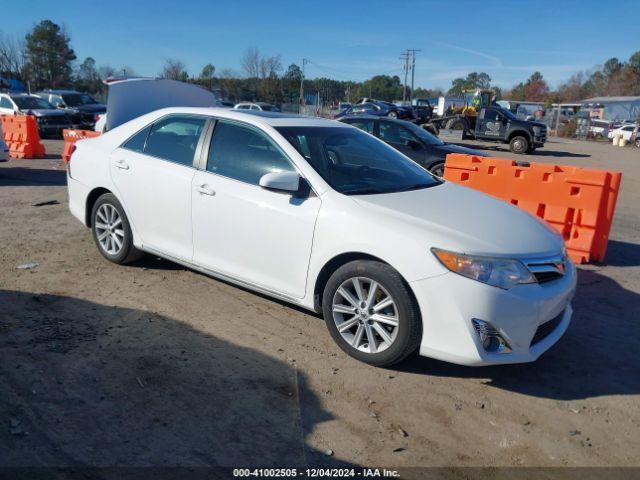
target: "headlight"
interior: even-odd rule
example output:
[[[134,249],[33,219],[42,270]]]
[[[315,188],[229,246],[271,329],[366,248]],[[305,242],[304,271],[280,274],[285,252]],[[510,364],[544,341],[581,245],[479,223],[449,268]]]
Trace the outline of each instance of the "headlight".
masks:
[[[541,127],[537,126],[533,126],[532,129],[535,136],[540,136],[541,132]]]
[[[447,269],[453,272],[483,283],[505,289],[509,289],[516,285],[521,284],[536,283],[535,278],[529,270],[518,260],[489,257],[484,257],[468,255],[432,248],[432,252]]]

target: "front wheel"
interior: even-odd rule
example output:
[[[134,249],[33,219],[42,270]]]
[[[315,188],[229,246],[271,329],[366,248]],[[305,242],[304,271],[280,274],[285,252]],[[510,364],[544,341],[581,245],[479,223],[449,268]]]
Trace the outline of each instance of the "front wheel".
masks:
[[[133,237],[129,223],[123,208],[117,198],[112,193],[105,193],[97,199],[93,207],[91,215],[91,226],[94,240],[101,254],[108,260],[117,264],[125,264],[137,259],[143,254],[133,246]]]
[[[341,349],[351,356],[366,363],[377,366],[388,366],[401,361],[417,349],[421,338],[421,319],[417,303],[408,286],[397,271],[390,266],[380,262],[359,260],[344,265],[334,272],[327,284],[323,294],[323,315],[328,328],[333,338]]]
[[[392,111],[388,113],[388,116],[391,118],[398,118],[398,113],[396,111]]]
[[[513,153],[520,154],[526,154],[529,149],[529,142],[525,137],[521,136],[516,136],[511,139],[510,144],[510,149]]]
[[[639,138],[635,140],[635,146],[639,148],[640,148],[640,138]]]

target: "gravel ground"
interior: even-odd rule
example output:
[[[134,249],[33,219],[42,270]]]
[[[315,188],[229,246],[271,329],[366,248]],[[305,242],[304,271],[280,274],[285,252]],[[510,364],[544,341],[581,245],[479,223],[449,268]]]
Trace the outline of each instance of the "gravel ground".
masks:
[[[472,369],[414,356],[393,369],[373,368],[346,357],[333,343],[321,318],[150,256],[127,268],[110,264],[99,255],[88,231],[68,213],[64,169],[57,156],[62,142],[45,141],[51,159],[0,162],[0,466],[164,466],[168,465],[287,466],[306,464],[384,466],[640,466],[640,355],[640,230],[640,150],[593,143],[553,140],[529,160],[622,170],[623,183],[605,264],[580,267],[574,322],[563,339],[534,364]],[[494,155],[514,159],[506,149]],[[17,267],[34,262],[30,270]]]

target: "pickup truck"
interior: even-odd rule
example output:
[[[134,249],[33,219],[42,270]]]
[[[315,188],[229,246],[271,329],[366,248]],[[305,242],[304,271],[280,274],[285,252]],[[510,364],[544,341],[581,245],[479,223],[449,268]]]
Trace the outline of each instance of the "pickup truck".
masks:
[[[472,139],[487,142],[504,143],[509,145],[511,152],[519,154],[525,154],[533,152],[536,148],[544,146],[547,136],[547,127],[544,123],[519,119],[518,117],[508,110],[496,105],[489,105],[481,108],[477,115],[473,116],[460,114],[432,119],[431,123],[435,125],[437,131],[443,128],[462,131],[462,139]]]

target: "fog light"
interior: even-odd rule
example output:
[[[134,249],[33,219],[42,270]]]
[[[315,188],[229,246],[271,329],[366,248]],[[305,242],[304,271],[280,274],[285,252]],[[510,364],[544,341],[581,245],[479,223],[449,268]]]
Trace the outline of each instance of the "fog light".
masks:
[[[485,351],[492,353],[505,353],[511,351],[510,347],[506,341],[492,325],[482,320],[476,319],[472,319],[473,326],[477,333],[481,344]]]

